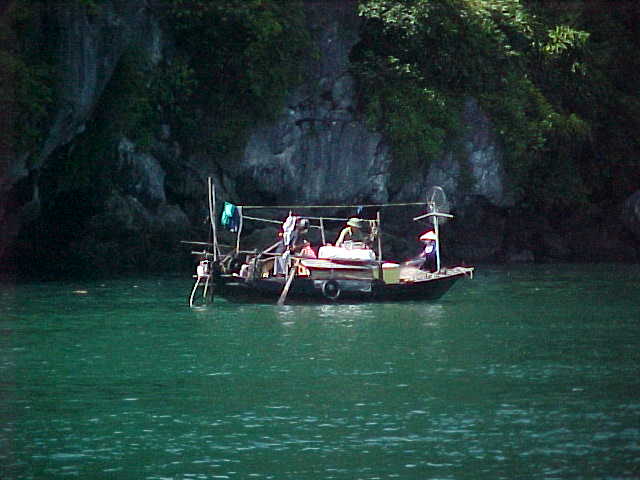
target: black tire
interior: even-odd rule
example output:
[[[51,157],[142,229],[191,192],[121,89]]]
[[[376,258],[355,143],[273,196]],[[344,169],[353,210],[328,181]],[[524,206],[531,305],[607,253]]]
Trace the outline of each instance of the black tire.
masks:
[[[325,297],[333,301],[337,300],[341,294],[341,290],[339,284],[334,280],[328,280],[323,284],[322,288],[322,292]]]

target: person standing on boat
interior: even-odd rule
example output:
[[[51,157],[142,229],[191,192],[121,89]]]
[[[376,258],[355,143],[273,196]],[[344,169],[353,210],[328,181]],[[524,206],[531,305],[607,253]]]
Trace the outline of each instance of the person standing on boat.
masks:
[[[295,227],[292,231],[287,232],[283,236],[282,244],[278,248],[278,252],[283,254],[276,258],[274,265],[274,275],[286,274],[288,260],[292,254],[298,254],[302,252],[307,252],[310,250],[310,243],[307,238],[307,234],[309,229],[309,220],[305,218],[297,218],[294,223]],[[313,256],[308,253],[302,255],[305,256]],[[287,222],[284,223],[286,227]]]
[[[361,242],[365,243],[369,240],[368,236],[362,230],[361,220],[357,217],[353,217],[348,220],[346,225],[340,233],[335,245],[337,247],[341,247],[343,243],[348,241],[353,242]]]
[[[289,248],[292,254],[302,254],[302,256],[309,256],[310,243],[307,237],[310,223],[308,219],[304,218],[300,218],[296,223],[296,229],[292,232],[289,244]]]

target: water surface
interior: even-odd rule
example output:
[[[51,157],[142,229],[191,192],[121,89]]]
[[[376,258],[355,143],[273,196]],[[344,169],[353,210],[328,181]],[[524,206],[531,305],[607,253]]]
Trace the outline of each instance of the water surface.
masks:
[[[4,479],[79,478],[158,479],[391,479],[640,478],[640,267],[552,265],[514,268],[481,267],[472,281],[461,281],[439,302],[309,306],[232,305],[218,299],[210,309],[190,310],[185,304],[191,287],[189,278],[150,278],[81,283],[64,282],[0,285],[0,477]]]

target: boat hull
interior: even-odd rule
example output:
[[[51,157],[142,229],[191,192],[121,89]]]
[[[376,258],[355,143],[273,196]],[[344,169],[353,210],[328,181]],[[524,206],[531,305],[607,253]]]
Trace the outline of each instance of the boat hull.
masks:
[[[342,303],[385,302],[414,301],[419,300],[430,301],[439,299],[461,278],[470,275],[470,269],[460,269],[451,273],[438,275],[426,280],[388,284],[378,280],[348,280],[335,278],[323,280],[301,277],[294,278],[286,298],[286,303],[317,303],[321,304]],[[249,280],[233,276],[221,276],[215,284],[214,294],[231,302],[246,303],[276,303],[284,287],[285,278],[269,278]]]

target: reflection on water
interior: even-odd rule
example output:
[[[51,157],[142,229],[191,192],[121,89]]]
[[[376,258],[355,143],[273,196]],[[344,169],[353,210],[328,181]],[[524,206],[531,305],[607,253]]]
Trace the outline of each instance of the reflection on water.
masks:
[[[158,278],[89,283],[56,283],[1,286],[0,291],[0,473],[2,478],[246,478],[278,479],[485,478],[636,478],[639,472],[640,342],[638,323],[640,275],[637,268],[601,265],[479,269],[473,281],[461,282],[439,302],[429,303],[294,306],[236,305],[217,300],[212,307],[189,310],[185,305],[190,286],[188,280]]]

